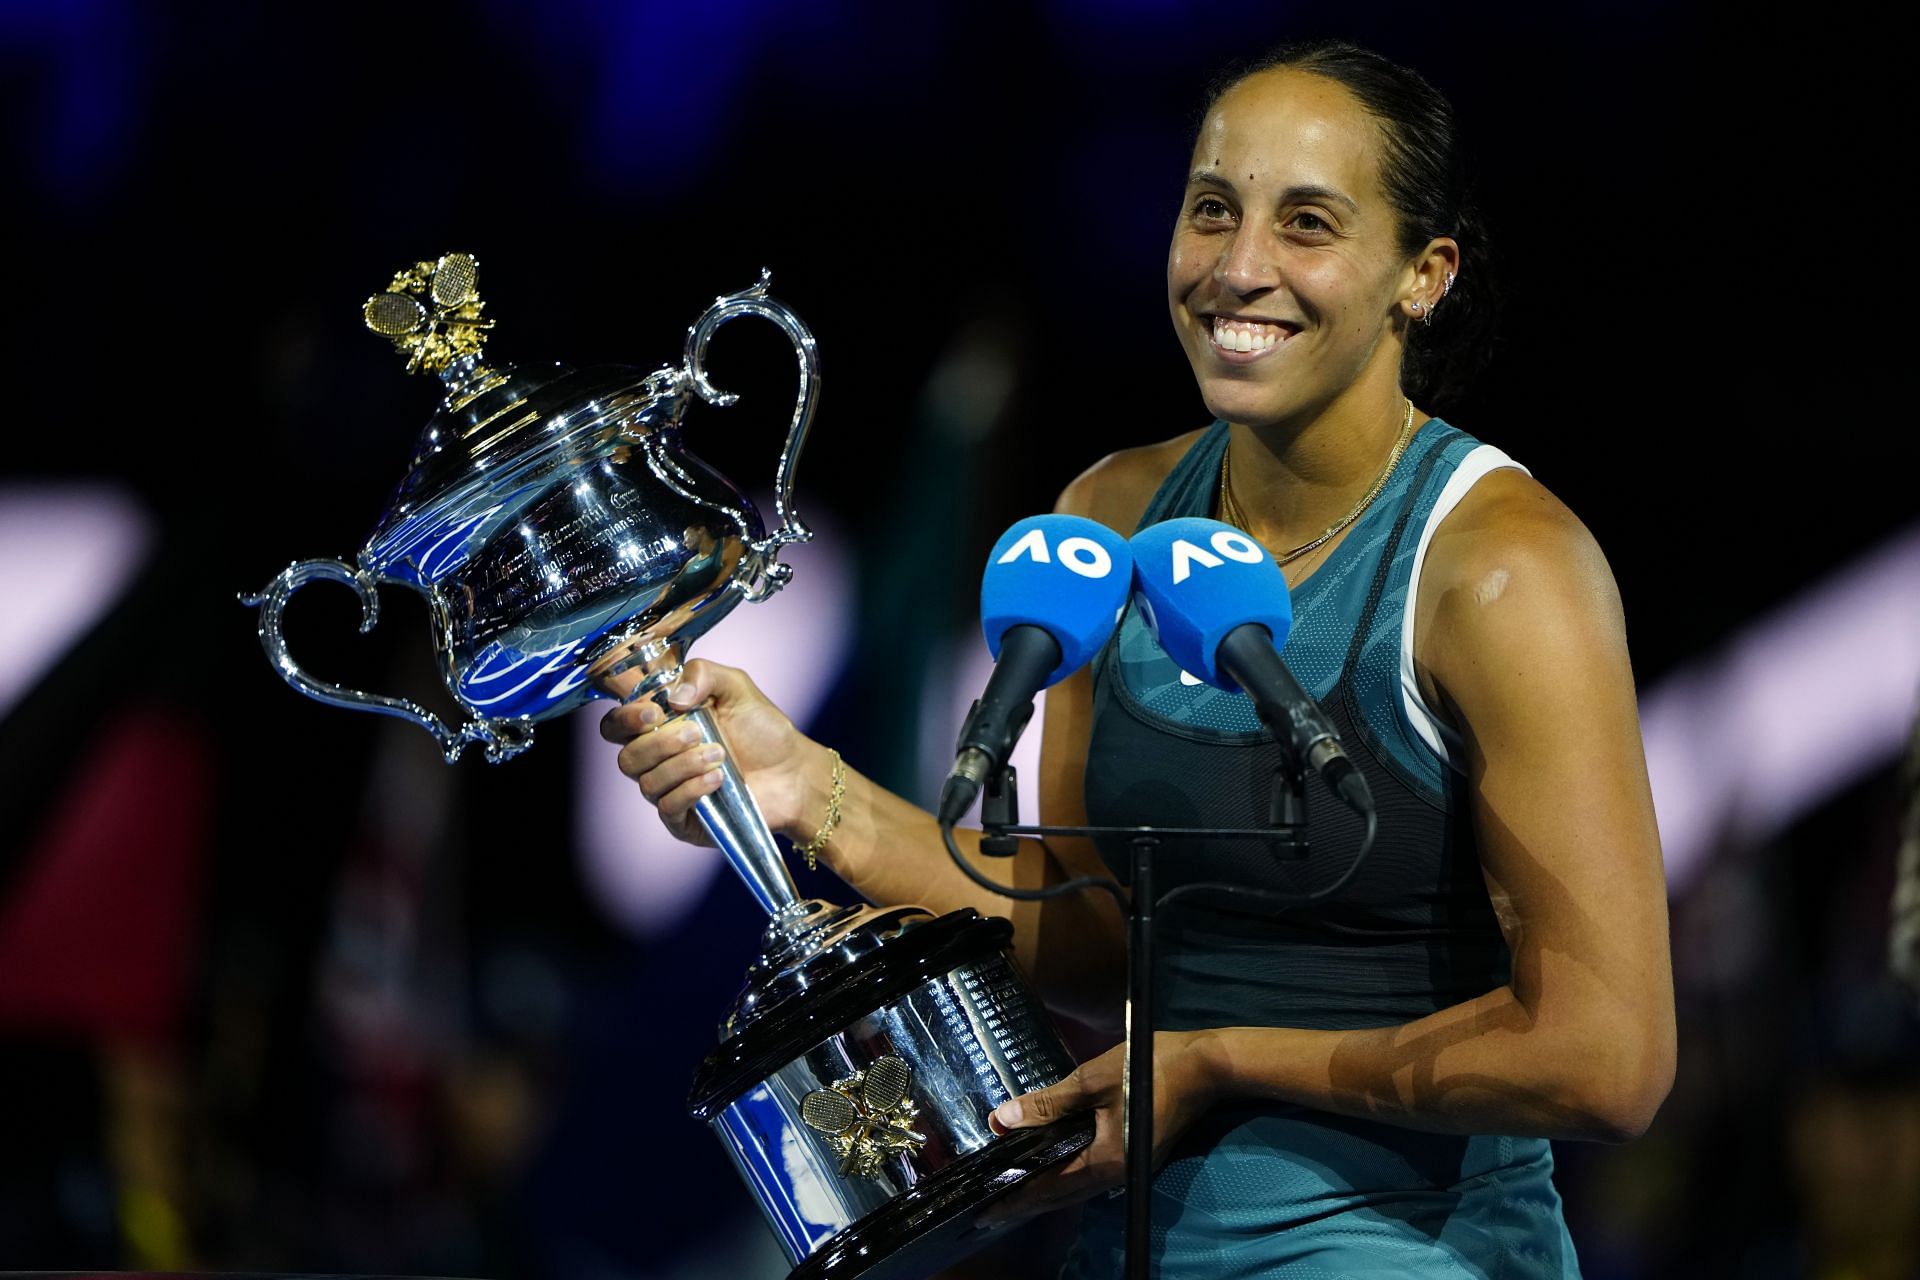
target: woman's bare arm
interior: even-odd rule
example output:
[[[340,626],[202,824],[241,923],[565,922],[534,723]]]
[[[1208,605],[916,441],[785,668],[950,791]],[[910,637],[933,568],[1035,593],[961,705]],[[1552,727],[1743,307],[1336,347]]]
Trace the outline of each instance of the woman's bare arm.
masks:
[[[1433,1130],[1619,1139],[1644,1131],[1672,1082],[1675,1035],[1665,884],[1618,596],[1604,559],[1584,527],[1540,486],[1518,472],[1498,472],[1482,481],[1430,544],[1415,645],[1433,692],[1465,738],[1475,826],[1488,886],[1513,955],[1512,981],[1494,992],[1403,1026],[1362,1032],[1230,1032],[1214,1045],[1228,1087]]]

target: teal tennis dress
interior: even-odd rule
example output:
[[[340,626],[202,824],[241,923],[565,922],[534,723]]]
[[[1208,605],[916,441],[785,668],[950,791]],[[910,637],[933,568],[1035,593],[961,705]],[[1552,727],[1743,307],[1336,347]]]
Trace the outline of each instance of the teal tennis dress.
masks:
[[[1437,418],[1416,432],[1380,495],[1322,566],[1295,591],[1284,660],[1333,721],[1376,798],[1380,834],[1366,865],[1338,899],[1282,916],[1201,897],[1163,910],[1157,937],[1160,1027],[1177,1030],[1244,1024],[1346,1030],[1407,1023],[1505,984],[1511,960],[1484,885],[1454,733],[1423,704],[1412,676],[1410,599],[1432,530],[1479,476],[1513,462]],[[1153,1200],[1154,1273],[1169,1280],[1280,1276],[1310,1280],[1366,1277],[1531,1278],[1579,1275],[1543,1138],[1439,1135],[1277,1103],[1222,1105],[1185,1133],[1156,1177]],[[1178,669],[1132,609],[1096,662],[1085,805],[1098,825],[1265,826],[1279,752],[1245,696],[1209,687]],[[1165,842],[1155,860],[1160,890],[1195,881],[1223,881],[1300,893],[1326,886],[1343,873],[1361,840],[1362,826],[1315,777],[1307,786],[1309,857],[1284,862],[1260,842]],[[1216,422],[1180,460],[1154,497],[1140,523],[1211,514],[1228,427]],[[1123,1273],[1123,1197],[1091,1202],[1064,1275],[1077,1280]],[[1101,850],[1116,874],[1127,874],[1124,843]]]

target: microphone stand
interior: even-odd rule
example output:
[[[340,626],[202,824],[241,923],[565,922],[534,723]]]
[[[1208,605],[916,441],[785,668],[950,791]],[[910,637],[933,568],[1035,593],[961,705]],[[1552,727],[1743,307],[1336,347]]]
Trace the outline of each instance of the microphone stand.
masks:
[[[991,856],[1012,856],[1020,836],[1126,836],[1130,844],[1130,893],[1124,896],[1127,921],[1127,997],[1124,1029],[1126,1050],[1123,1077],[1123,1140],[1125,1156],[1125,1280],[1150,1280],[1153,1161],[1155,984],[1153,979],[1155,908],[1191,891],[1214,889],[1272,899],[1280,895],[1228,885],[1190,884],[1159,897],[1153,882],[1153,855],[1163,838],[1194,839],[1256,838],[1268,840],[1288,861],[1306,857],[1308,850],[1303,768],[1282,737],[1284,760],[1276,770],[1269,828],[1206,828],[1019,825],[1015,771],[1007,765],[988,775],[979,811],[984,832],[980,851]],[[1371,826],[1368,841],[1355,861],[1355,869],[1371,847]],[[1332,889],[1341,888],[1352,875],[1351,868]]]

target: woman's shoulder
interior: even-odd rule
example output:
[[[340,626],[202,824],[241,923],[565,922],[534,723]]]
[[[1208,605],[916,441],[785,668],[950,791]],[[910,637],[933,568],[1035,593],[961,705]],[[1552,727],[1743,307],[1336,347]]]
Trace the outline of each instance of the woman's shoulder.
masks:
[[[1201,428],[1161,442],[1125,449],[1109,454],[1081,473],[1065,488],[1056,504],[1055,512],[1085,516],[1100,522],[1124,536],[1131,536],[1154,495],[1179,461],[1209,429]]]
[[[1592,635],[1618,633],[1622,626],[1618,590],[1599,544],[1578,517],[1539,481],[1517,468],[1499,468],[1481,477],[1433,532],[1420,579],[1415,631],[1417,664],[1447,683],[1440,669],[1456,663],[1483,665],[1496,649],[1515,662],[1531,651],[1562,648],[1570,630]]]
[[[1434,530],[1423,576],[1423,588],[1429,584],[1442,590],[1480,581],[1505,566],[1524,565],[1534,572],[1587,576],[1596,571],[1607,574],[1604,558],[1586,525],[1562,502],[1532,475],[1516,467],[1501,466],[1480,477]]]

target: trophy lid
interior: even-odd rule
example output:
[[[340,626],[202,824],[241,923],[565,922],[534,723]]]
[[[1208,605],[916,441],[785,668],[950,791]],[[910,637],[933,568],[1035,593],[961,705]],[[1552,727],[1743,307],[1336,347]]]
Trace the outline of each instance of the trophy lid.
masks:
[[[371,296],[362,307],[365,324],[408,356],[407,371],[437,374],[446,394],[418,438],[410,466],[358,558],[363,570],[424,585],[442,577],[577,466],[617,455],[653,431],[676,421],[687,400],[674,371],[609,365],[581,371],[556,363],[528,369],[484,363],[482,349],[492,325],[476,289],[478,262],[469,254],[450,253],[433,262],[419,262],[397,273],[385,292]]]

